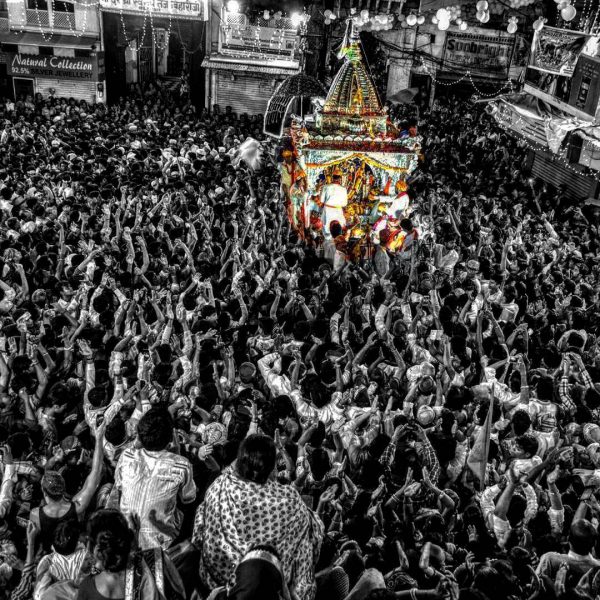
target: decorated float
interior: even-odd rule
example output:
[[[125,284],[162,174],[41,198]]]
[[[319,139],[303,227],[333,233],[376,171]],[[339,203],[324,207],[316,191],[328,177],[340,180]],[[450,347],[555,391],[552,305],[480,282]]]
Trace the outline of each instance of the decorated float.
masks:
[[[283,192],[286,198],[291,225],[306,241],[317,245],[331,241],[345,244],[345,250],[349,257],[357,259],[368,255],[379,242],[392,251],[401,250],[404,233],[399,223],[409,210],[407,177],[417,167],[421,145],[416,126],[401,126],[393,123],[376,90],[362,48],[354,21],[350,18],[339,55],[344,61],[332,84],[325,100],[313,99],[314,114],[303,117],[293,116],[283,139],[280,163]]]

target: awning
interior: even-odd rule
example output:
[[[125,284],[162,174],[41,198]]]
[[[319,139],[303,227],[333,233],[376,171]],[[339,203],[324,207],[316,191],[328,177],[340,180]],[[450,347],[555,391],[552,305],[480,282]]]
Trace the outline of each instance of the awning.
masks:
[[[28,32],[11,32],[2,38],[2,43],[9,44],[35,46],[50,46],[62,48],[77,49],[91,49],[91,46],[100,42],[98,36],[82,36],[53,34],[49,36],[40,33]]]
[[[526,135],[525,129],[531,128],[544,131],[546,144],[553,153],[558,153],[563,143],[569,134],[575,134],[579,132],[586,131],[593,135],[595,128],[592,123],[583,121],[535,96],[525,93],[502,96],[496,99],[490,99],[490,103],[494,117],[501,123],[505,120],[509,123],[514,125],[513,130],[518,128]],[[511,113],[516,116],[509,116]]]
[[[253,61],[247,59],[244,61],[234,58],[217,57],[214,56],[204,59],[200,66],[224,71],[257,73],[273,75],[281,75],[286,76],[293,75],[299,72],[300,68],[298,62],[276,60],[278,61],[269,61],[266,65],[264,60],[257,59]]]

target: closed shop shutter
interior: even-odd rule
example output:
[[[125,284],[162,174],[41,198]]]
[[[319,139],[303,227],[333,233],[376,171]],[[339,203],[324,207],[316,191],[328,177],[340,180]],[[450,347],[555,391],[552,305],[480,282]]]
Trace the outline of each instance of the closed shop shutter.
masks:
[[[565,195],[570,199],[577,200],[586,199],[591,195],[594,188],[594,180],[590,177],[575,172],[569,169],[556,159],[536,151],[532,167],[532,173],[537,177],[557,187],[563,184],[566,186]]]
[[[224,112],[226,106],[231,106],[233,113],[264,114],[266,110],[268,101],[274,90],[273,79],[234,74],[235,80],[232,80],[232,72],[216,71],[216,102]]]
[[[82,100],[93,103],[96,99],[96,89],[97,83],[89,81],[84,82],[75,80],[58,80],[54,79],[36,78],[36,91],[45,96],[49,95],[48,88],[54,88],[56,97],[74,98],[78,100]]]

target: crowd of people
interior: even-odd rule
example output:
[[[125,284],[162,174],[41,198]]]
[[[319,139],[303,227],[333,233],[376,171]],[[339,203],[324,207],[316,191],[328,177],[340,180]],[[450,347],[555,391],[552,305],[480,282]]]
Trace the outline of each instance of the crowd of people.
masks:
[[[281,198],[276,144],[263,138],[261,119],[217,109],[199,111],[185,98],[156,86],[108,106],[42,96],[0,103],[0,431],[2,481],[0,491],[0,597],[12,600],[181,600],[185,599],[470,600],[594,598],[600,594],[600,470],[600,346],[598,308],[600,209],[580,207],[523,171],[527,149],[495,127],[490,117],[475,104],[439,99],[420,116],[424,158],[410,184],[412,226],[418,233],[409,253],[391,254],[380,248],[373,260],[331,264],[318,248],[305,245],[289,225]],[[263,167],[253,171],[238,157],[238,148],[249,136],[263,142]]]

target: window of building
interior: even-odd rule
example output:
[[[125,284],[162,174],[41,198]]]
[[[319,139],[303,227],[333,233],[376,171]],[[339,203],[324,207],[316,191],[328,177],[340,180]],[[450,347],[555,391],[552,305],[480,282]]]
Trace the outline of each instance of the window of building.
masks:
[[[75,49],[74,57],[79,58],[87,58],[91,56],[91,50],[77,49]]]
[[[57,0],[54,4],[54,10],[57,12],[61,12],[74,13],[74,3],[64,0]]]
[[[34,9],[46,11],[48,10],[48,7],[47,0],[27,0],[27,8],[30,9],[34,10]]]
[[[2,45],[2,49],[4,52],[11,53],[17,53],[19,52],[17,44],[9,44],[3,43]]]
[[[48,47],[40,46],[39,49],[39,55],[46,56],[53,56],[53,49],[52,47]]]

